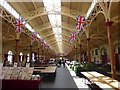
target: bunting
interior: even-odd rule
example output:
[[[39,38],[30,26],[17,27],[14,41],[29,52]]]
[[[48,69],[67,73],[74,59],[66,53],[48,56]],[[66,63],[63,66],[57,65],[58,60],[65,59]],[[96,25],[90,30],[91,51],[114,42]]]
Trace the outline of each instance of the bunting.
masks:
[[[32,35],[32,41],[37,41],[38,40],[37,35],[38,33],[37,32],[33,32]]]
[[[76,33],[74,32],[72,32],[70,37],[69,41],[72,42],[76,40]]]
[[[43,39],[41,39],[41,46],[45,46],[45,43]]]
[[[85,22],[85,17],[83,16],[78,16],[76,19],[76,29],[79,31],[83,30],[85,28],[83,27]]]
[[[46,43],[45,48],[49,48],[49,47]]]
[[[16,32],[19,33],[22,31],[23,25],[23,18],[21,17],[18,18],[20,19],[16,19]]]

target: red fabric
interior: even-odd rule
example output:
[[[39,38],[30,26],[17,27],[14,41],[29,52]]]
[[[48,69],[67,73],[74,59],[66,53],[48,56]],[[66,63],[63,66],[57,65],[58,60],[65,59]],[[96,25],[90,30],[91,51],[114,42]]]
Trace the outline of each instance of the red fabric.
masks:
[[[39,80],[2,80],[2,90],[14,90],[12,89],[17,90],[39,90],[39,85],[41,81],[41,79]]]

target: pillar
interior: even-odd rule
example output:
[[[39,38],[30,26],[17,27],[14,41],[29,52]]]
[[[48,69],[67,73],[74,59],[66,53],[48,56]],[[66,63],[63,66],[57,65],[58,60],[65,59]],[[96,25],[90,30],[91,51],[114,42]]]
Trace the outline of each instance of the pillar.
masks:
[[[44,52],[45,56],[45,61],[47,58],[47,49],[43,50],[46,52]]]
[[[109,19],[106,23],[107,25],[107,27],[108,39],[109,46],[110,56],[111,68],[112,78],[114,78],[115,80],[116,76],[116,63],[114,49],[113,42],[111,34],[112,34],[111,29],[113,22],[114,21],[109,21]]]
[[[4,58],[3,65],[4,67],[6,65],[6,61],[8,61],[8,54],[4,54]]]
[[[75,51],[76,53],[74,54],[76,54],[75,58],[77,61],[77,48],[76,46]]]
[[[43,47],[43,51],[44,61],[46,60],[46,54],[45,47]]]
[[[32,45],[30,45],[30,61],[29,61],[31,65],[32,63]]]
[[[1,5],[0,6],[0,64],[4,63],[3,62],[2,59],[3,61],[2,55],[3,57],[2,46],[2,22],[3,24],[2,17],[3,9]]]
[[[82,60],[81,51],[82,53],[81,48],[81,43],[79,46],[79,53],[80,63],[82,63]]]
[[[48,60],[49,55],[48,50],[47,48],[46,55],[46,60]]]
[[[43,47],[42,48],[42,52],[41,56],[42,54],[41,62],[43,62],[44,58],[44,54]]]
[[[90,52],[90,38],[87,38],[87,55],[88,63],[92,62],[91,61]]]
[[[39,47],[38,49],[38,62],[39,60]]]
[[[16,54],[15,55],[15,61],[13,62],[18,63],[19,61],[19,56],[18,58],[19,54],[19,50],[18,52],[19,45],[18,47],[19,43],[19,39],[16,39],[16,43],[15,50]]]

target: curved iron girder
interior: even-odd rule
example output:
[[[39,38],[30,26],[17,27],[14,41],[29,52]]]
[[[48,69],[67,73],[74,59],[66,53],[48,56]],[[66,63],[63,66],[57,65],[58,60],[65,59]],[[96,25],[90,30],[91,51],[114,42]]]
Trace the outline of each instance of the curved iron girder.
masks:
[[[66,47],[70,47],[70,44],[67,43],[63,41],[62,44],[63,49]],[[57,42],[53,42],[51,45],[51,47],[55,47],[54,48],[56,47],[58,50],[58,47]]]
[[[65,43],[67,42],[62,42],[65,44],[61,46],[63,47],[63,51],[64,52],[67,47],[69,47],[71,46]],[[54,50],[58,49],[58,46],[55,42],[54,44],[53,42],[52,47],[54,47]],[[56,48],[55,49],[55,47],[56,47]],[[69,50],[70,50],[70,49],[69,48]]]
[[[82,32],[85,32],[87,38],[89,38],[89,30],[88,30],[91,25],[91,24],[97,16],[99,13],[104,13],[103,9],[100,4],[102,3],[96,3],[96,4],[90,14],[87,19],[84,27],[86,29]]]
[[[57,25],[51,25],[50,23],[46,23],[42,25],[38,26],[40,25],[37,25],[33,26],[33,28],[39,32],[41,32],[45,30],[46,29],[53,28],[57,28],[55,27],[59,28],[60,27],[70,31],[70,32],[74,31],[72,30],[75,29],[75,26],[71,24],[67,24],[67,22],[62,22],[62,25],[61,26]],[[36,28],[34,28],[34,27],[35,27]]]
[[[96,3],[96,4],[88,17],[86,21],[86,23],[85,27],[89,27],[94,20],[96,18],[99,13],[103,13],[105,18],[105,20],[109,19],[109,13],[107,12],[109,12],[107,7],[105,7],[103,2],[100,2]]]
[[[57,40],[54,38],[55,39],[51,39],[48,41],[46,42],[49,43]],[[69,43],[68,40],[69,39],[65,39],[63,38],[61,39]]]
[[[75,20],[76,20],[76,16],[79,15],[85,15],[85,13],[74,10],[72,10],[66,7],[62,6],[61,8],[61,12],[56,11],[52,10],[52,13],[46,11],[45,7],[42,7],[28,13],[26,13],[22,14],[22,15],[26,21],[27,23],[31,20],[38,17],[45,15],[48,15],[48,13],[51,14],[60,14],[74,19]],[[59,7],[58,6],[58,8],[59,8]]]
[[[104,5],[102,2],[100,2],[96,4],[94,8],[90,14],[88,18],[88,22],[89,22],[85,27],[85,28],[89,28],[91,25],[91,24],[98,15],[100,13],[102,13],[104,15],[105,19],[105,20],[109,19],[109,15],[108,10]],[[89,37],[89,30],[84,30],[84,31],[86,35],[86,37]],[[95,13],[94,14],[94,12],[95,12]],[[114,20],[113,19],[113,21],[114,21]],[[115,23],[114,22],[114,24],[115,24]]]
[[[6,9],[2,8],[1,14],[1,17],[5,20],[11,24],[12,24],[12,25],[15,29],[16,25],[16,18],[7,11]],[[22,32],[29,36],[31,36],[31,32],[24,27],[24,30]],[[4,14],[3,16],[2,14],[3,12]]]
[[[51,46],[54,44],[57,44],[57,41],[55,40],[52,42],[48,44]],[[69,46],[71,45],[65,40],[63,40],[62,43],[64,43]]]
[[[43,39],[48,38],[50,36],[56,35],[53,33],[48,35],[44,37],[43,38]],[[69,35],[62,33],[60,34],[63,35],[67,37],[69,37]]]
[[[107,2],[104,3],[103,2],[100,2],[95,5],[94,9],[92,11],[90,14],[87,21],[90,23],[87,23],[85,27],[88,27],[91,26],[91,24],[98,15],[99,13],[102,13],[104,16],[105,17],[105,21],[107,21],[107,19],[109,19],[110,18],[109,8],[105,5]],[[89,30],[88,31],[87,30],[85,30],[86,35],[89,34]],[[113,18],[115,18],[115,17],[111,18],[111,20],[113,20],[114,21],[114,19]],[[109,5],[109,7],[111,6]],[[114,23],[114,24],[116,24]],[[111,4],[111,3],[110,3]],[[87,31],[87,32],[86,31]]]

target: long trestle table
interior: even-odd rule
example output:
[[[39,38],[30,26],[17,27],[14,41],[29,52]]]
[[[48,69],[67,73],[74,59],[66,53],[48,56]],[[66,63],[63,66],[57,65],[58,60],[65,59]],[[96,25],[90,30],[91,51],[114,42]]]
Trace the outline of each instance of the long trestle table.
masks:
[[[99,86],[100,88],[105,89],[106,88],[114,90],[120,90],[120,82],[114,79],[112,79],[112,78],[99,73],[94,71],[89,71],[91,72],[81,72],[83,75],[93,83]]]
[[[56,72],[57,66],[50,66],[46,67],[42,68],[44,67],[36,67],[34,68],[34,72],[35,72],[39,73],[40,71],[40,73],[43,77],[47,77],[45,76],[50,77],[48,76],[52,77],[55,77],[56,76]]]

